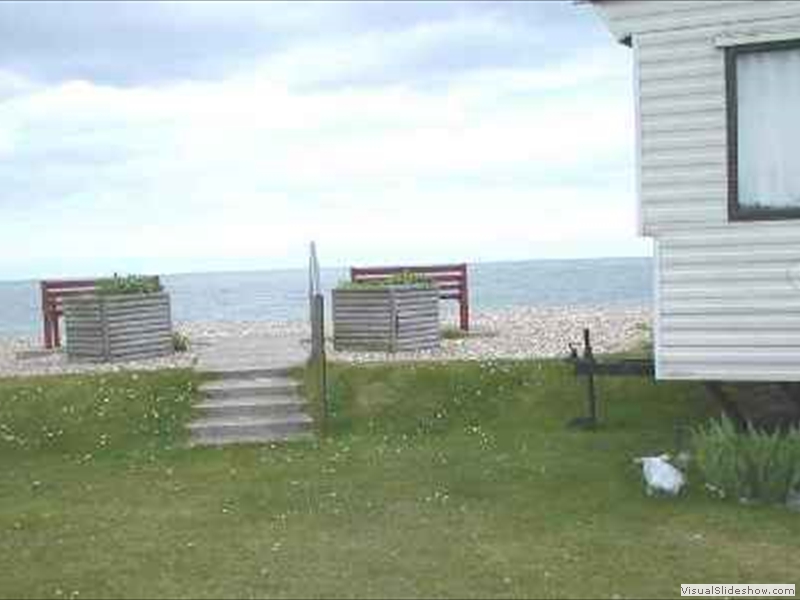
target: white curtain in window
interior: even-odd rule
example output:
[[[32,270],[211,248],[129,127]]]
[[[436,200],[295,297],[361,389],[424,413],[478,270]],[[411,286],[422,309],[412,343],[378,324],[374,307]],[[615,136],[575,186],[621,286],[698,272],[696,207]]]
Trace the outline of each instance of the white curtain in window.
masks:
[[[800,208],[800,49],[779,49],[775,50],[741,53],[737,55],[738,167],[738,198],[740,206],[776,208]]]

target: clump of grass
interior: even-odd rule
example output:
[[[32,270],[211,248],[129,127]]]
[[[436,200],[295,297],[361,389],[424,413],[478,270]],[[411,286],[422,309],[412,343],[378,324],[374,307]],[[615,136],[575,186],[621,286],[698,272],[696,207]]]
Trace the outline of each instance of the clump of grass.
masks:
[[[800,488],[800,430],[795,428],[785,432],[776,431],[772,433],[759,430],[739,432],[728,418],[724,418],[693,430],[692,441],[696,465],[710,490],[723,498],[771,503],[785,503],[790,494]]]
[[[97,294],[102,295],[135,294],[141,294],[156,293],[163,290],[159,278],[155,276],[131,275],[123,276],[119,276],[115,273],[113,277],[99,280],[97,284]]]
[[[184,352],[188,351],[189,347],[189,339],[187,335],[177,330],[172,332],[172,344],[174,352]]]

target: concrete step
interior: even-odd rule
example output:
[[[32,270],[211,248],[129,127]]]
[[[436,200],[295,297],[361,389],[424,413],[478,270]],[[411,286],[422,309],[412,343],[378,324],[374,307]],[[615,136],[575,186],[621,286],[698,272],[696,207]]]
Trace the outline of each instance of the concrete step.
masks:
[[[278,417],[286,415],[301,413],[307,406],[305,401],[296,396],[272,396],[268,397],[242,397],[207,399],[196,405],[205,417],[227,417]]]
[[[219,438],[228,436],[239,437],[246,437],[256,439],[263,437],[265,441],[269,441],[278,436],[283,436],[310,431],[313,421],[309,416],[302,413],[273,417],[209,417],[198,419],[189,424],[188,428],[193,436]]]
[[[292,369],[288,367],[274,368],[258,368],[256,367],[250,368],[232,365],[230,368],[219,366],[215,368],[202,370],[201,373],[212,376],[217,379],[247,379],[270,378],[287,378],[290,374]]]
[[[295,380],[279,377],[258,377],[247,379],[222,379],[205,383],[200,386],[200,391],[206,398],[213,399],[250,397],[285,396],[290,396],[298,393],[300,385]]]
[[[189,447],[208,446],[224,446],[238,444],[264,444],[314,440],[314,435],[310,432],[297,432],[282,434],[269,434],[261,433],[253,435],[249,434],[241,434],[230,432],[226,432],[222,434],[210,434],[209,433],[193,433],[189,442]]]

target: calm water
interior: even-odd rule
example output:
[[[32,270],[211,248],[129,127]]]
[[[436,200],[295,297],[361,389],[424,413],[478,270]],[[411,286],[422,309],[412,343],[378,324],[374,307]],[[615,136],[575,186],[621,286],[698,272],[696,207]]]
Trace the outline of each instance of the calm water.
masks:
[[[469,267],[470,300],[473,310],[490,309],[529,305],[639,305],[651,302],[651,258],[617,258],[580,260],[546,260],[474,264]],[[177,321],[244,320],[261,320],[274,321],[302,319],[307,316],[307,274],[305,270],[276,271],[239,272],[165,275],[162,279],[172,298],[173,316]],[[0,335],[39,333],[41,320],[37,281],[18,282],[0,282]],[[321,274],[323,287],[328,290],[348,275],[346,269],[323,269]]]

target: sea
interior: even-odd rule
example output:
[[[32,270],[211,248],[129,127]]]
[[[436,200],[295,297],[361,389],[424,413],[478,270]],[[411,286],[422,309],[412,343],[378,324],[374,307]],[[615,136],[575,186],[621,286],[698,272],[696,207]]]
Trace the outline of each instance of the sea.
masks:
[[[470,264],[468,269],[471,311],[493,310],[523,306],[643,306],[652,301],[652,258],[640,258],[617,258],[486,262]],[[177,322],[229,321],[291,321],[308,318],[308,272],[304,269],[169,274],[162,275],[162,282],[171,295],[173,319]],[[0,337],[36,335],[42,329],[38,280],[22,281],[0,281]],[[349,276],[346,268],[323,268],[320,273],[322,287],[327,292]]]

